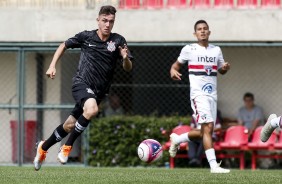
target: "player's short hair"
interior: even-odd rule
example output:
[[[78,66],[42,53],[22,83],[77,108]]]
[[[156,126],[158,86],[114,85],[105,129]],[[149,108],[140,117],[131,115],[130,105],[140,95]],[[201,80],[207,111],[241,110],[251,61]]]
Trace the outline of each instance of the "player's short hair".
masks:
[[[195,23],[194,28],[195,33],[196,31],[197,25],[202,23],[206,24],[209,29],[209,26],[205,20],[199,20]]]
[[[254,100],[254,94],[253,94],[249,92],[248,92],[244,94],[243,99],[244,100],[247,98],[252,98],[250,99]]]
[[[106,5],[101,7],[99,12],[99,16],[103,14],[108,15],[113,14],[111,15],[115,15],[116,11],[117,12],[116,8],[110,5]]]

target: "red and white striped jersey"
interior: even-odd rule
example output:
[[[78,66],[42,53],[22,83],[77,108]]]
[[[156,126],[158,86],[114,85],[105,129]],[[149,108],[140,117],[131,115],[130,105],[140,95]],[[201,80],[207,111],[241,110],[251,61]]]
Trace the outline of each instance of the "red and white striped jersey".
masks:
[[[217,100],[217,73],[218,69],[222,67],[224,63],[223,56],[220,47],[209,44],[207,48],[203,47],[196,43],[188,45],[182,48],[181,52],[178,58],[178,62],[183,64],[188,63],[188,68],[190,84],[190,94],[191,100],[198,96],[203,95],[210,96]]]

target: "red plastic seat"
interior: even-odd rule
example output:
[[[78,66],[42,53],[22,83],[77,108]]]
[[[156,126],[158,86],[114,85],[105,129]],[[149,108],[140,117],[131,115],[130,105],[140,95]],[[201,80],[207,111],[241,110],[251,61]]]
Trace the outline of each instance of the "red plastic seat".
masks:
[[[248,142],[248,135],[244,126],[233,126],[229,128],[228,128],[225,135],[224,142],[222,142],[220,143],[220,147],[226,149],[240,149],[242,146],[247,144]]]
[[[264,8],[279,8],[280,6],[280,0],[261,0],[261,7]]]
[[[166,6],[169,8],[186,8],[187,4],[186,2],[188,1],[185,0],[167,0],[167,2]]]
[[[231,8],[235,5],[234,4],[233,0],[215,0],[214,5],[215,8]]]
[[[119,8],[122,9],[136,9],[140,8],[140,0],[120,0],[119,3]]]
[[[211,3],[210,0],[191,0],[189,6],[195,8],[209,8],[211,7]]]
[[[228,149],[229,150],[236,150],[240,152],[239,154],[233,154],[221,153],[216,157],[221,158],[239,158],[240,160],[240,169],[243,170],[245,166],[244,160],[245,162],[244,152],[246,148],[246,146],[248,142],[248,135],[244,126],[233,126],[229,128],[228,128],[225,134],[225,137],[223,142],[219,143],[219,148],[224,150]]]
[[[251,151],[252,149],[252,161],[251,166],[252,164],[252,169],[255,170],[256,168],[256,159],[259,158],[275,158],[278,156],[274,155],[270,154],[271,155],[263,155],[258,153],[258,150],[274,150],[274,145],[276,141],[276,136],[275,132],[273,132],[268,141],[264,143],[265,142],[261,142],[260,138],[260,134],[263,127],[261,126],[257,128],[256,129],[253,135],[252,140],[249,144],[248,142],[248,147]]]
[[[260,140],[260,133],[263,127],[261,126],[257,128],[256,129],[253,135],[252,140],[249,144],[248,142],[248,148],[251,149],[271,149],[271,146],[273,146],[276,140],[276,135],[274,131],[267,142],[265,142],[265,143]]]
[[[153,9],[163,8],[163,0],[143,0],[143,6],[144,8]]]
[[[237,7],[240,8],[256,8],[257,6],[257,0],[238,0],[237,3]]]
[[[274,143],[274,148],[277,149],[282,149],[282,130],[280,130],[280,132],[278,142]]]

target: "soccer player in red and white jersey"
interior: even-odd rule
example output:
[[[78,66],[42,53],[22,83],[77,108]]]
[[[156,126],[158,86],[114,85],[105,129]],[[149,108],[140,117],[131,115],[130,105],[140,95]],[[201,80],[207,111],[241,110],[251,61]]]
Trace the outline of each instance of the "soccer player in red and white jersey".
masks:
[[[194,26],[195,36],[198,40],[198,43],[187,45],[183,48],[176,62],[171,67],[170,74],[172,79],[177,80],[181,80],[182,74],[178,72],[183,64],[188,63],[188,67],[190,84],[190,93],[191,105],[194,112],[193,116],[197,122],[201,124],[201,130],[192,130],[189,132],[179,135],[174,133],[170,135],[171,141],[171,145],[169,151],[171,157],[175,157],[180,143],[192,140],[202,139],[204,145],[205,153],[211,168],[211,173],[230,173],[229,169],[221,168],[217,162],[214,147],[213,149],[212,135],[217,112],[217,73],[224,74],[230,69],[230,64],[224,61],[221,49],[217,46],[209,44],[210,31],[207,22],[203,20],[198,20]]]

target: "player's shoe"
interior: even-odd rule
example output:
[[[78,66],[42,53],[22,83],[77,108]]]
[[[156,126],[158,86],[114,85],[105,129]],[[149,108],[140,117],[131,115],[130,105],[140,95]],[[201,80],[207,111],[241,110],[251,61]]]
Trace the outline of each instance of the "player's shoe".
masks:
[[[272,132],[276,129],[272,127],[271,124],[271,120],[278,117],[277,116],[276,114],[271,114],[268,118],[267,122],[266,123],[262,129],[260,134],[260,138],[262,142],[266,142],[268,140],[272,133]]]
[[[73,146],[69,146],[63,145],[60,149],[60,150],[58,154],[58,158],[57,156],[58,161],[62,164],[66,164],[68,160],[68,157],[71,151],[72,147]]]
[[[229,169],[225,169],[221,167],[220,168],[221,163],[222,162],[218,163],[217,167],[213,168],[211,168],[210,172],[215,174],[219,174],[230,173],[230,170]]]
[[[34,163],[34,167],[36,171],[40,170],[41,166],[44,161],[46,157],[47,151],[42,150],[42,145],[44,142],[45,141],[41,141],[37,143],[36,146],[37,146],[36,151],[36,155],[33,162]]]
[[[171,157],[175,157],[177,152],[179,148],[179,144],[176,143],[176,139],[178,135],[174,133],[173,132],[170,136],[171,144],[169,149],[169,153]]]

